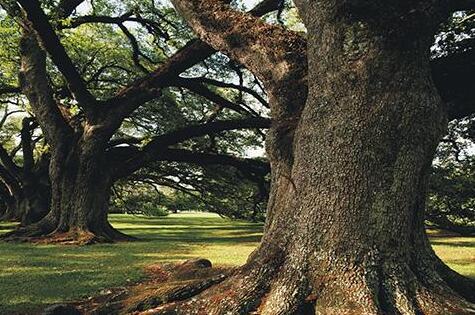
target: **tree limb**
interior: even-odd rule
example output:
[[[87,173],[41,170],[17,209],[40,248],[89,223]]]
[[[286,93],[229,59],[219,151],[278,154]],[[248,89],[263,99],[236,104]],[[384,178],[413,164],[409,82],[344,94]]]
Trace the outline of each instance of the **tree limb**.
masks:
[[[259,128],[268,128],[271,120],[263,118],[255,118],[241,119],[237,120],[217,121],[200,125],[190,126],[179,129],[166,134],[154,137],[151,141],[140,150],[136,148],[125,149],[118,146],[119,150],[123,151],[127,150],[126,155],[121,155],[120,158],[121,159],[116,176],[119,178],[127,176],[142,167],[158,159],[162,151],[168,147],[185,141],[194,138],[210,134],[215,134],[223,131],[240,129]],[[116,155],[115,152],[112,156]]]
[[[48,78],[46,70],[46,56],[44,51],[40,48],[37,38],[33,32],[25,26],[23,29],[23,33],[20,44],[21,56],[20,83],[23,92],[28,99],[34,114],[36,118],[41,125],[48,143],[53,144],[67,141],[67,135],[71,134],[72,130],[65,120],[61,113],[53,96],[53,91],[48,82]]]
[[[306,100],[306,93],[307,83],[299,79],[306,74],[306,69],[299,69],[303,64],[306,68],[306,50],[298,48],[305,47],[305,43],[293,47],[286,41],[285,36],[293,36],[288,32],[280,31],[278,26],[270,26],[241,12],[236,12],[218,0],[213,1],[195,0],[191,1],[179,0],[172,1],[182,13],[198,35],[215,47],[242,63],[261,79],[270,93],[270,100],[276,103],[275,96],[281,94],[283,101],[277,102],[281,108],[273,108],[273,118],[279,121],[279,110],[285,109],[286,103],[295,104],[295,99],[286,99],[285,92],[294,89],[302,89],[302,99]],[[475,112],[475,80],[473,80],[473,74],[475,70],[475,48],[456,55],[442,58],[432,61],[433,76],[440,93],[447,104],[449,115],[451,119],[464,117]],[[279,56],[272,53],[277,50],[296,53],[302,55],[290,61],[284,56]],[[278,64],[287,64],[289,76],[283,76]],[[296,87],[279,84],[279,80],[289,83],[298,82]],[[468,5],[474,1],[459,1]],[[294,41],[300,43],[299,38]]]
[[[6,94],[17,94],[21,93],[21,91],[20,87],[10,86],[0,85],[0,96]]]
[[[19,178],[21,169],[13,160],[6,149],[1,145],[0,146],[0,161],[3,166],[7,172],[8,171],[11,176],[15,178]]]
[[[8,106],[5,107],[5,108],[3,117],[0,120],[0,128],[2,128],[6,122],[9,116],[13,115],[14,114],[24,112],[24,111],[19,109],[19,110],[8,111]]]
[[[71,15],[74,11],[84,0],[61,0],[58,5],[57,8],[57,14],[59,18],[66,18]]]
[[[21,186],[18,181],[16,177],[11,174],[4,166],[0,164],[0,181],[2,181],[8,189],[12,195],[17,195],[21,193]]]
[[[260,160],[234,157],[226,155],[196,152],[182,149],[168,149],[160,152],[155,160],[160,161],[166,161],[183,162],[201,165],[212,165],[216,164],[233,166],[242,171],[263,175],[270,173],[270,167],[268,163]]]
[[[217,51],[201,40],[196,39],[189,42],[155,70],[148,75],[136,81],[119,91],[116,96],[104,102],[104,105],[111,108],[111,116],[115,117],[114,121],[111,125],[118,125],[123,118],[126,117],[137,108],[146,102],[156,97],[162,88],[169,86],[169,81],[178,77],[183,72],[209,57]],[[248,13],[255,16],[261,16],[278,8],[278,0],[264,0]]]
[[[226,54],[231,58],[243,65],[258,77],[264,84],[269,95],[273,118],[277,120],[286,119],[298,115],[306,100],[307,86],[305,82],[307,70],[306,51],[306,41],[299,35],[280,26],[272,25],[248,14],[234,10],[221,0],[173,0],[172,2],[191,27],[200,38],[208,43],[214,48]]]
[[[147,74],[150,72],[141,64],[140,60],[140,56],[143,55],[140,50],[139,44],[138,43],[134,35],[126,28],[124,24],[118,22],[118,26],[124,34],[129,40],[130,43],[132,47],[132,58],[134,63],[143,73]]]
[[[49,54],[52,60],[59,70],[63,75],[68,83],[68,86],[78,103],[86,109],[95,105],[96,101],[94,97],[88,90],[85,83],[79,73],[60,41],[53,28],[49,22],[47,17],[43,11],[38,0],[18,0],[21,6],[26,13],[26,18],[36,32],[41,41],[42,45]]]
[[[188,77],[186,78],[182,78],[180,79],[191,81],[193,81],[209,85],[212,85],[218,87],[229,88],[238,90],[253,96],[255,98],[265,107],[268,109],[269,105],[265,99],[256,91],[251,88],[247,87],[243,85],[240,85],[224,82],[217,80],[204,77]]]
[[[230,101],[218,94],[213,92],[208,88],[202,84],[194,80],[189,80],[186,78],[179,78],[173,81],[175,86],[179,87],[183,87],[209,100],[223,108],[227,108],[242,114],[258,116],[258,114],[254,112],[250,112],[249,110],[237,104]]]
[[[224,131],[254,128],[269,128],[271,123],[270,119],[256,117],[254,118],[216,121],[200,125],[188,126],[156,137],[143,148],[143,152],[147,154],[149,153],[154,154],[154,152],[162,147],[166,147],[172,145],[177,144],[190,139],[210,134],[215,134]]]

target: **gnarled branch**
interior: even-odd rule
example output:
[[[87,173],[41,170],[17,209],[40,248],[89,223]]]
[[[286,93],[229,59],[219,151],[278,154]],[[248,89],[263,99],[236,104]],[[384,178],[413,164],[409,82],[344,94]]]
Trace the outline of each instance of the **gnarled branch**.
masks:
[[[286,119],[299,113],[306,99],[307,89],[305,82],[307,70],[306,52],[306,41],[299,35],[280,26],[268,24],[253,16],[233,9],[222,1],[216,0],[173,0],[174,5],[201,39],[207,42],[214,48],[223,52],[246,67],[263,81],[269,95],[273,117],[278,120]]]
[[[184,47],[179,50],[164,63],[148,75],[134,82],[130,85],[124,88],[114,97],[103,103],[111,109],[111,116],[115,116],[115,124],[118,124],[120,120],[127,116],[137,108],[143,104],[159,95],[161,88],[169,86],[170,79],[175,79],[183,72],[209,57],[217,51],[201,40],[195,39],[187,43]],[[279,0],[264,0],[248,13],[251,15],[261,16],[274,10],[278,9]]]
[[[94,97],[88,90],[85,83],[79,73],[66,51],[48,20],[40,5],[39,1],[35,0],[19,0],[19,2],[26,14],[26,18],[34,29],[41,41],[42,45],[49,54],[52,60],[66,79],[68,86],[78,103],[86,109],[95,105],[96,101]]]
[[[167,147],[180,143],[190,139],[210,134],[215,134],[223,131],[254,128],[269,128],[271,120],[263,118],[257,117],[255,118],[241,119],[235,120],[219,121],[198,125],[185,127],[166,134],[154,137],[150,142],[141,149],[135,148],[125,148],[118,147],[117,149],[122,152],[121,159],[126,161],[120,163],[120,167],[117,167],[116,177],[119,178],[127,176],[142,167],[150,163],[159,159],[163,150],[167,150]]]

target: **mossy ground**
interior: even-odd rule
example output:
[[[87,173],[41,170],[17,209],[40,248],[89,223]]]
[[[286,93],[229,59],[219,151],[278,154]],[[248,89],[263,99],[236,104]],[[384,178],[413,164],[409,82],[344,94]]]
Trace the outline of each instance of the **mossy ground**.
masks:
[[[10,243],[0,242],[0,314],[34,314],[46,304],[84,299],[96,295],[109,288],[137,282],[145,277],[144,266],[157,263],[180,261],[197,257],[209,258],[214,265],[233,266],[243,264],[250,253],[257,245],[262,232],[262,224],[225,219],[213,214],[199,213],[182,213],[158,218],[126,215],[111,215],[110,220],[115,227],[125,233],[140,238],[136,242],[82,246],[36,245],[25,243]],[[432,233],[432,242],[436,251],[452,268],[465,275],[475,278],[475,237],[454,237]],[[9,223],[0,223],[0,234],[8,231],[14,226]]]

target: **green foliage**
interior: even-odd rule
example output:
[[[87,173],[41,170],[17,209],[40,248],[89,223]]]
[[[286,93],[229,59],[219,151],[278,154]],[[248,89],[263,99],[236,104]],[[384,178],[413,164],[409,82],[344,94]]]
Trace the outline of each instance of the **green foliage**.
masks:
[[[17,76],[19,68],[19,59],[18,55],[19,50],[18,45],[20,34],[19,30],[14,20],[9,17],[3,12],[3,14],[0,9],[0,39],[1,37],[0,46],[0,88],[4,85],[10,85],[14,86],[17,85]]]
[[[156,192],[151,186],[137,183],[130,185],[126,182],[116,185],[115,194],[111,206],[112,212],[121,212],[137,214],[142,214],[148,216],[167,216],[169,213],[163,202],[166,197],[162,194]]]
[[[430,187],[426,215],[429,222],[439,227],[451,230],[461,234],[475,234],[475,146],[474,141],[475,119],[470,118],[459,121],[451,122],[449,126],[449,133],[439,147],[437,157],[430,179]]]

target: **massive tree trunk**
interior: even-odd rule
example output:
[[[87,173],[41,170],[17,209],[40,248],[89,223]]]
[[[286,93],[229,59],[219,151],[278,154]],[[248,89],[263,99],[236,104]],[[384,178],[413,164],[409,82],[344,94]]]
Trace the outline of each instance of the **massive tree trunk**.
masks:
[[[113,228],[107,221],[107,216],[112,178],[112,165],[106,158],[106,145],[109,137],[101,132],[100,123],[92,124],[87,121],[78,124],[59,111],[46,75],[46,54],[40,47],[34,33],[26,24],[21,44],[22,62],[22,70],[20,78],[22,89],[30,101],[50,147],[51,154],[49,166],[49,177],[51,188],[51,202],[48,214],[37,223],[25,225],[4,236],[11,240],[34,237],[48,241],[86,243],[131,239]],[[28,198],[33,198],[32,192],[24,191]]]
[[[204,292],[192,301],[171,303],[146,314],[160,314],[173,311],[179,314],[248,314],[253,311],[264,314],[384,314],[474,314],[474,284],[452,271],[437,258],[431,248],[424,230],[424,204],[428,172],[438,141],[444,133],[447,122],[443,105],[432,81],[429,64],[429,49],[435,28],[442,17],[440,13],[424,1],[407,7],[395,1],[389,4],[369,1],[325,1],[314,2],[299,1],[308,31],[308,96],[306,104],[288,120],[298,122],[285,143],[274,138],[267,145],[273,168],[272,189],[264,235],[260,246],[250,257],[247,263],[226,281]],[[254,58],[253,49],[264,55],[268,47],[246,33],[242,36],[240,45],[231,43],[229,32],[259,32],[263,28],[258,24],[240,29],[240,24],[250,19],[231,11],[217,1],[188,1],[174,0],[175,4],[202,38],[239,60],[260,76],[273,97],[284,92],[298,100],[298,90],[273,91],[274,83],[265,74],[270,71],[261,57],[260,66]],[[271,135],[282,134],[280,124],[275,124]],[[273,116],[279,113],[275,108],[284,97],[274,99]],[[275,50],[284,47],[274,36]],[[234,25],[232,31],[224,22],[227,18]]]

